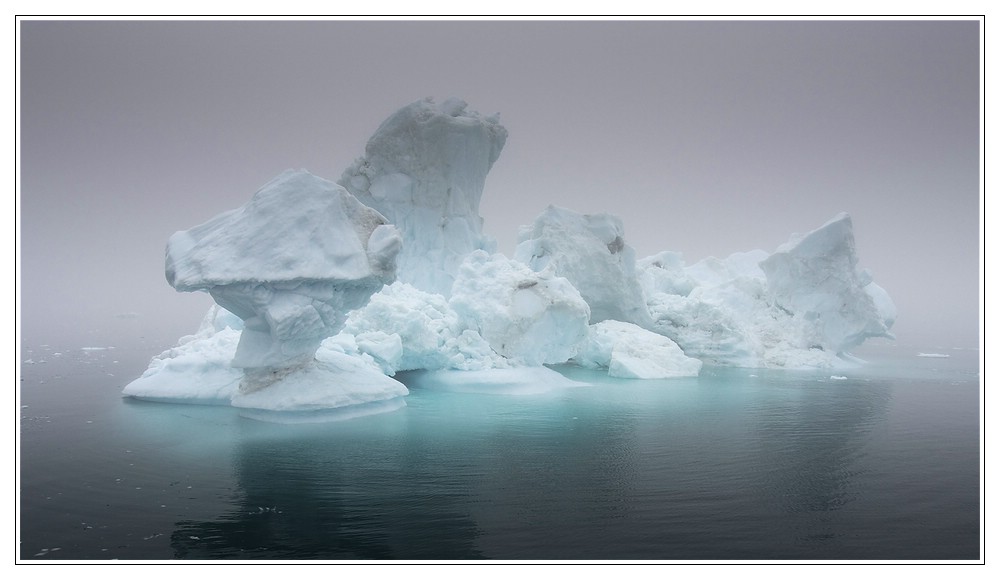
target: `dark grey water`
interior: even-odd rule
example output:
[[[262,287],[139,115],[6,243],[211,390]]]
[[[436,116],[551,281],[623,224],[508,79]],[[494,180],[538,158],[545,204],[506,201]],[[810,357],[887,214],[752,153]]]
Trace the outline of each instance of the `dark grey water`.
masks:
[[[920,358],[913,349],[881,348],[865,368],[820,373],[707,368],[697,380],[619,381],[581,369],[561,368],[560,372],[595,385],[538,395],[487,395],[412,388],[405,407],[394,412],[332,423],[288,425],[243,418],[236,409],[137,402],[120,398],[121,387],[143,371],[155,348],[139,344],[104,350],[24,345],[21,390],[19,557],[25,560],[311,559],[694,560],[976,560],[980,558],[980,394],[977,351],[948,350],[949,358]]]

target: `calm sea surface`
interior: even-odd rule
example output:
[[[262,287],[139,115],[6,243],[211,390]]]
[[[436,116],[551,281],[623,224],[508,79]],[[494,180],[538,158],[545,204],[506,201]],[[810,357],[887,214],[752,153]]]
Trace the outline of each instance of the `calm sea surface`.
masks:
[[[413,387],[404,408],[384,414],[326,423],[278,424],[250,419],[231,408],[137,402],[120,398],[121,387],[143,372],[150,356],[162,350],[139,344],[100,350],[23,344],[20,389],[20,560],[322,559],[679,560],[976,560],[980,558],[980,391],[977,350],[934,351],[950,357],[919,357],[913,349],[882,347],[865,352],[870,364],[857,369],[805,372],[707,368],[695,379],[624,381],[567,366],[556,370],[592,385],[532,395],[474,394]]]

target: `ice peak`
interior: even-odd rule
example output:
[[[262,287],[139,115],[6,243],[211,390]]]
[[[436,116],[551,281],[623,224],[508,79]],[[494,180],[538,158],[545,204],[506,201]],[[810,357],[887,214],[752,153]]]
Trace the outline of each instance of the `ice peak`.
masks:
[[[438,102],[431,98],[424,98],[400,109],[384,121],[367,143],[365,154],[343,173],[339,183],[365,204],[378,210],[401,230],[405,243],[398,260],[398,278],[420,289],[448,296],[459,266],[464,258],[475,249],[492,249],[493,241],[483,235],[479,206],[487,174],[498,157],[506,141],[507,132],[496,116],[486,117],[468,109],[466,102],[455,97]]]

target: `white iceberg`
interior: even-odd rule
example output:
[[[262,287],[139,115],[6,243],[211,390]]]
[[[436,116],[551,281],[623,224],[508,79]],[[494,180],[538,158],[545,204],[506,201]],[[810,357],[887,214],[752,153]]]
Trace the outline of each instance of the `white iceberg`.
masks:
[[[698,375],[703,364],[755,367],[836,367],[851,359],[846,351],[870,337],[888,336],[897,312],[891,298],[858,265],[850,217],[843,213],[809,234],[794,237],[771,254],[757,249],[687,265],[679,253],[665,251],[637,262],[619,217],[608,214],[583,214],[551,206],[520,232],[514,261],[493,252],[494,242],[483,234],[479,204],[487,174],[501,152],[508,134],[496,119],[473,112],[458,98],[439,102],[428,99],[407,105],[384,122],[368,142],[364,155],[334,183],[302,171],[286,171],[260,189],[247,204],[169,238],[166,259],[166,279],[179,291],[207,291],[216,301],[197,333],[152,360],[147,372],[124,388],[124,395],[142,399],[231,405],[269,417],[291,413],[306,421],[330,410],[351,410],[342,417],[400,408],[408,388],[390,376],[407,371],[406,380],[421,387],[504,393],[531,393],[580,384],[542,366],[570,362],[589,368],[606,368],[613,378],[662,378]]]

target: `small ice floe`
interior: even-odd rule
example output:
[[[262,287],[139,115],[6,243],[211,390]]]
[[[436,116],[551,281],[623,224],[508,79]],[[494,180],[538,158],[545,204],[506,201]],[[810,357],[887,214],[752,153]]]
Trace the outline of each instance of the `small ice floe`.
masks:
[[[112,348],[114,347],[93,346],[89,346],[87,347],[81,347],[81,349],[79,350],[86,351],[98,351],[109,350],[107,349]]]
[[[845,376],[831,375],[830,378],[830,380],[846,380],[849,378]]]
[[[949,358],[950,356],[949,354],[933,353],[918,353],[917,355],[918,357],[933,358]]]
[[[281,513],[276,507],[258,507],[258,509],[255,513],[254,511],[248,512],[249,515],[255,515],[267,513]]]

